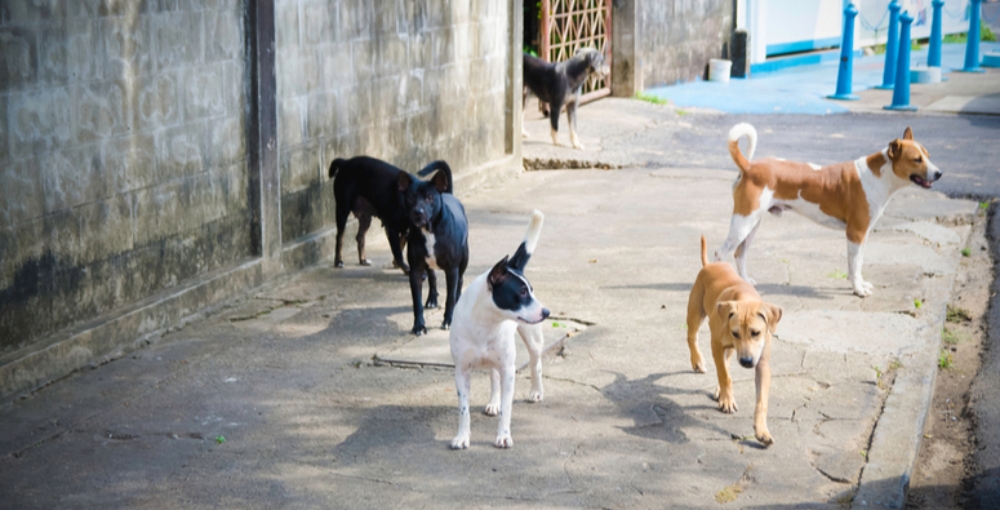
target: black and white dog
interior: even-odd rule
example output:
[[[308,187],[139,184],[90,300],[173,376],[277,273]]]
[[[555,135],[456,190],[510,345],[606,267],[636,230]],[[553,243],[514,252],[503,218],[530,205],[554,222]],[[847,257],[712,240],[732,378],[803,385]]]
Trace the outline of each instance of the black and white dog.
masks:
[[[334,179],[334,191],[336,203],[336,223],[337,229],[335,263],[335,267],[343,267],[342,249],[344,231],[348,217],[353,212],[360,222],[356,238],[360,265],[366,266],[371,265],[365,254],[365,236],[370,226],[373,216],[378,217],[383,223],[393,256],[394,266],[402,268],[404,273],[408,273],[408,267],[403,258],[401,243],[408,227],[408,218],[401,193],[398,188],[399,175],[407,173],[386,162],[366,156],[359,156],[348,160],[337,158],[330,165],[328,172],[329,177]]]
[[[436,308],[438,296],[434,269],[440,269],[445,273],[447,292],[443,328],[448,329],[451,323],[455,304],[461,293],[464,273],[469,262],[468,225],[464,207],[452,193],[452,176],[450,168],[445,161],[434,161],[417,173],[422,177],[435,173],[429,182],[416,179],[402,171],[398,176],[398,189],[402,194],[409,223],[407,238],[407,259],[410,265],[409,277],[413,304],[414,322],[411,334],[420,335],[427,331],[423,315],[423,308]],[[422,280],[425,273],[428,282],[429,293],[426,305],[422,305]]]
[[[601,53],[592,48],[579,48],[571,59],[562,62],[550,63],[527,54],[523,54],[523,76],[524,88],[522,110],[529,89],[542,101],[549,103],[549,115],[553,145],[558,145],[558,121],[562,106],[566,106],[567,115],[570,131],[570,137],[573,147],[583,150],[576,133],[576,111],[584,82],[592,75],[602,77],[608,74],[609,70]],[[529,137],[527,131],[523,129],[523,137]]]
[[[455,378],[460,414],[458,431],[451,443],[451,449],[467,449],[470,442],[470,411],[469,407],[470,377],[473,368],[487,368],[491,370],[491,397],[484,411],[487,415],[500,417],[497,436],[494,445],[499,448],[508,448],[513,445],[510,427],[516,366],[515,330],[527,346],[530,356],[532,386],[528,402],[539,402],[543,399],[541,355],[543,344],[542,322],[550,313],[534,296],[532,287],[522,273],[537,244],[543,221],[543,213],[534,210],[525,239],[511,258],[505,257],[490,270],[476,278],[458,301],[450,334],[450,348],[455,367]]]

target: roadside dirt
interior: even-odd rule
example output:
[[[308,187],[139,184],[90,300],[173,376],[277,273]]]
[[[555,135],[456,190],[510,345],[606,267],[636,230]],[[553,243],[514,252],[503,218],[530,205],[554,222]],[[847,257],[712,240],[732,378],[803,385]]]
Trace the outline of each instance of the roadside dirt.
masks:
[[[986,334],[985,317],[989,301],[989,288],[993,280],[991,255],[983,234],[987,223],[986,212],[982,209],[973,226],[972,244],[966,247],[956,280],[942,337],[934,395],[916,465],[907,494],[906,509],[960,509],[964,507],[963,486],[971,461],[974,448],[974,433],[968,409],[970,387],[979,369],[983,342]]]

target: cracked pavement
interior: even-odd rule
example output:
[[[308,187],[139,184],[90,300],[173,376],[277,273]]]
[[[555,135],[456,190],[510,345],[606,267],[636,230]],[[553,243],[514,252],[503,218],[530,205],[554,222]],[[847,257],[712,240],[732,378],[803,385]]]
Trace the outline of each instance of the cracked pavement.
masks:
[[[280,279],[122,359],[70,376],[0,410],[0,481],[6,503],[18,508],[87,507],[167,508],[593,507],[704,507],[733,497],[737,506],[844,508],[873,464],[888,461],[876,428],[885,413],[897,413],[896,394],[910,374],[921,374],[947,302],[962,245],[981,232],[974,203],[911,187],[895,198],[870,239],[864,277],[876,285],[875,295],[862,301],[847,285],[845,237],[795,214],[765,220],[750,255],[749,270],[764,297],[786,308],[773,349],[769,425],[776,444],[764,450],[753,437],[754,372],[732,366],[739,413],[722,414],[713,400],[715,367],[700,375],[690,369],[684,326],[688,290],[700,267],[698,236],[717,246],[728,229],[734,171],[720,142],[716,154],[663,146],[695,129],[673,110],[636,101],[605,100],[581,109],[581,138],[588,157],[624,166],[618,170],[562,170],[531,172],[462,196],[471,224],[468,282],[518,246],[532,208],[546,213],[545,229],[526,272],[539,297],[554,314],[592,323],[544,358],[545,401],[529,405],[527,374],[518,376],[512,421],[513,449],[494,449],[496,419],[473,412],[470,450],[449,450],[458,415],[451,370],[378,366],[372,356],[414,342],[443,342],[443,331],[417,339],[407,334],[412,317],[406,278],[393,268],[385,237],[375,228],[367,236],[372,267],[333,268],[330,262]],[[524,146],[527,158],[559,157],[564,148],[550,149],[545,120],[528,120],[528,131],[545,134]],[[622,111],[620,125],[603,138],[593,135],[602,108]],[[471,403],[480,410],[488,399],[489,374],[479,372],[473,377]],[[427,313],[428,326],[440,325],[440,309]],[[705,324],[699,343],[709,348]]]

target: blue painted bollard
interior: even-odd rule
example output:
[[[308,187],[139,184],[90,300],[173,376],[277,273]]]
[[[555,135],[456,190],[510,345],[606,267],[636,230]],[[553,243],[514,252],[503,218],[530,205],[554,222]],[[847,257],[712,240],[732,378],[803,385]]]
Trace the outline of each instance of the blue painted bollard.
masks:
[[[854,27],[854,20],[858,13],[858,9],[853,4],[849,4],[844,10],[844,25],[836,93],[827,97],[831,99],[842,100],[859,100],[858,96],[852,94],[853,55]]]
[[[885,61],[883,77],[883,83],[876,88],[881,89],[893,89],[896,71],[896,63],[898,56],[898,32],[900,4],[897,0],[893,0],[888,7],[889,11],[889,17],[888,34],[886,44]]]
[[[897,71],[892,101],[892,104],[884,107],[885,110],[906,111],[914,111],[918,108],[909,105],[910,97],[910,62],[911,44],[910,37],[913,18],[908,12],[904,12],[900,19],[901,27],[900,27],[899,50],[897,65]]]
[[[941,67],[942,25],[942,8],[945,3],[945,0],[933,0],[932,3],[933,14],[931,31],[929,43],[928,58],[927,63],[928,67]]]
[[[981,0],[970,0],[970,22],[969,29],[967,33],[967,45],[965,55],[965,63],[962,72],[985,72],[979,65],[980,26]]]

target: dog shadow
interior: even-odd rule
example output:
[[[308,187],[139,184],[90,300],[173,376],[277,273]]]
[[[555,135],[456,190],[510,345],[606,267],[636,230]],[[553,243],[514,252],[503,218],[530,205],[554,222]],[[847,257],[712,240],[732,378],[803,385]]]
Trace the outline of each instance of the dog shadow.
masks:
[[[706,390],[689,390],[656,384],[663,378],[689,373],[685,372],[653,373],[641,378],[630,380],[623,374],[612,372],[616,380],[601,389],[601,393],[610,401],[616,404],[625,416],[633,420],[636,424],[630,427],[620,427],[625,433],[646,439],[662,440],[672,444],[681,444],[691,441],[685,431],[692,429],[705,429],[726,438],[732,437],[730,432],[706,421],[693,417],[689,412],[699,410],[717,410],[716,406],[707,402],[714,402],[714,395]],[[683,406],[668,397],[680,395],[705,395],[707,403],[703,405]]]

